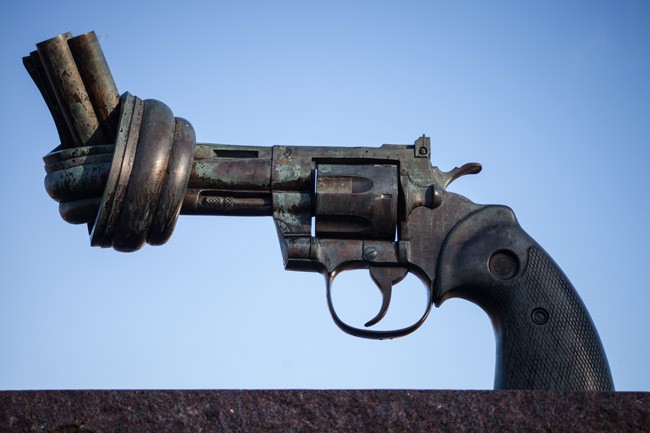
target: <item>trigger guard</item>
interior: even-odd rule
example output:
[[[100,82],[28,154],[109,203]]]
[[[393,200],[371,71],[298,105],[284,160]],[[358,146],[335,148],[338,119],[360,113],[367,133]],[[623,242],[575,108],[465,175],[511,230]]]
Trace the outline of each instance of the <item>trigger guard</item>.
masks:
[[[428,316],[433,305],[433,298],[431,289],[427,289],[427,307],[420,319],[410,326],[399,329],[386,331],[378,330],[371,330],[353,327],[344,322],[337,314],[334,307],[331,294],[331,289],[334,278],[333,274],[325,275],[326,281],[326,294],[329,311],[334,322],[343,332],[356,337],[378,340],[392,339],[402,337],[410,334],[417,330],[424,322]]]

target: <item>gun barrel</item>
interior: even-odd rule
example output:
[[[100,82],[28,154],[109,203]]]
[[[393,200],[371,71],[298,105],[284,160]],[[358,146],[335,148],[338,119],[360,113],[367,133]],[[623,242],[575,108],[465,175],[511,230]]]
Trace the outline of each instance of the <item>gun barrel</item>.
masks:
[[[57,131],[59,135],[60,143],[64,144],[64,147],[71,147],[74,142],[70,127],[69,127],[58,103],[52,87],[49,82],[39,55],[38,51],[32,51],[29,56],[23,57],[23,63],[28,72],[39,90],[50,112],[55,124]]]
[[[36,44],[37,50],[23,59],[24,64],[41,93],[51,113],[57,127],[61,141],[61,149],[93,145],[113,143],[116,135],[117,115],[116,108],[119,102],[119,95],[95,33],[91,32],[75,37],[68,32]]]
[[[37,44],[37,49],[45,71],[67,125],[71,132],[73,143],[61,143],[65,147],[77,147],[92,144],[91,138],[101,139],[96,134],[99,128],[99,124],[82,79],[67,42],[68,34],[62,34]]]
[[[95,32],[91,31],[68,40],[68,44],[82,79],[92,105],[99,124],[105,137],[111,140],[115,137],[116,132],[118,111],[116,109],[119,103],[119,95],[118,91]]]
[[[195,215],[272,216],[271,178],[272,168],[272,147],[242,146],[211,144],[197,144],[187,190],[180,214]]]
[[[97,213],[98,206],[107,177],[116,137],[119,112],[119,94],[95,33],[91,32],[74,37],[68,32],[36,44],[37,50],[23,58],[23,63],[43,97],[55,123],[61,143],[56,149],[45,157],[47,175],[45,183],[48,193],[60,203],[59,209],[62,217],[72,223],[83,223],[92,221]]]

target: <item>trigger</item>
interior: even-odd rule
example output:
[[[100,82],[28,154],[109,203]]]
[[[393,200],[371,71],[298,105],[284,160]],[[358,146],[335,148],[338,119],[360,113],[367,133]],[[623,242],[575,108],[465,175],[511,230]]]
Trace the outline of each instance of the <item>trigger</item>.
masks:
[[[376,284],[382,294],[382,304],[380,310],[376,316],[365,324],[364,327],[369,327],[374,325],[381,321],[387,312],[390,304],[392,292],[392,286],[398,283],[404,279],[408,273],[407,268],[395,267],[376,267],[370,269],[370,275],[372,279]]]

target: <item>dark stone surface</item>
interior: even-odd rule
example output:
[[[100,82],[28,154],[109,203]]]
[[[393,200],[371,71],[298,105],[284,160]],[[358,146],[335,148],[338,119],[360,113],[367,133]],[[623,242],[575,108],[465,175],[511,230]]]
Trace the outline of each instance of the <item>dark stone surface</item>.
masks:
[[[281,390],[277,391],[189,390],[185,391],[0,391],[0,432],[213,432],[224,431],[339,432],[343,431],[406,432],[434,431],[451,432],[497,431],[538,432],[564,431],[571,432],[650,432],[650,393],[607,393],[603,392],[567,393],[532,391],[433,391],[377,390],[321,391]]]

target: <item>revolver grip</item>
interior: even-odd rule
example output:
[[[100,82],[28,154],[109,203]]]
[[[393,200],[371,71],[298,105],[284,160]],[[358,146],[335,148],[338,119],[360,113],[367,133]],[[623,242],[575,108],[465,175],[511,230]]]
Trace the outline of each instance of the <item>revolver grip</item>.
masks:
[[[472,301],[481,307],[491,319],[496,336],[496,358],[495,389],[580,390],[594,390],[613,391],[614,387],[604,349],[590,316],[579,296],[565,275],[550,257],[519,225],[512,211],[505,206],[487,206],[471,214],[456,225],[446,239],[440,259],[435,301],[438,305],[448,298],[459,297]]]

